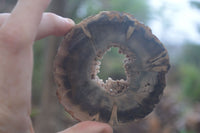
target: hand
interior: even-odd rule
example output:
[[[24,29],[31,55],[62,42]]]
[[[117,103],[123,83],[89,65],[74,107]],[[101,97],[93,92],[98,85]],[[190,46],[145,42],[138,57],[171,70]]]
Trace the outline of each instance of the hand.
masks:
[[[35,40],[43,38],[50,35],[62,36],[67,32],[73,27],[74,23],[71,19],[61,17],[51,13],[43,13],[46,8],[50,2],[50,0],[18,0],[18,2],[11,14],[0,14],[0,133],[28,133],[33,132],[32,125],[30,118],[31,104],[31,82],[32,78],[33,58],[33,45]],[[80,133],[78,132],[87,133],[111,133],[112,131],[111,127],[105,124],[94,122],[83,122],[72,127],[60,133]]]
[[[112,129],[109,125],[102,123],[97,122],[85,121],[73,126],[73,127],[70,128],[60,132],[58,133],[113,133]]]

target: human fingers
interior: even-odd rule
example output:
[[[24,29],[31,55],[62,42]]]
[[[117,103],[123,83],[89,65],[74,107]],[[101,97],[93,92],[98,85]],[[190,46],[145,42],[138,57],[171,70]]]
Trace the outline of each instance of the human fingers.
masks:
[[[108,125],[103,123],[88,121],[84,122],[82,122],[77,124],[72,127],[58,133],[113,133],[113,132],[112,128]]]
[[[3,24],[1,27],[1,31],[7,36],[14,37],[17,35],[21,35],[20,40],[18,37],[18,44],[22,45],[25,44],[32,44],[32,43],[35,39],[42,16],[43,11],[45,10],[48,5],[50,1],[51,0],[18,0],[17,4],[11,13],[11,14]]]
[[[55,14],[51,13],[44,13],[42,17],[41,23],[40,23],[36,38],[36,40],[38,40],[50,35],[61,36],[67,33],[74,25],[75,24],[74,21],[68,18],[64,18]]]
[[[67,33],[74,25],[75,24],[74,21],[68,18],[64,18],[55,14],[51,13],[43,13],[41,22],[40,22],[36,37],[36,41],[37,40],[41,39],[50,35],[61,36]],[[10,13],[4,13],[0,14],[0,26],[7,20],[10,15]]]

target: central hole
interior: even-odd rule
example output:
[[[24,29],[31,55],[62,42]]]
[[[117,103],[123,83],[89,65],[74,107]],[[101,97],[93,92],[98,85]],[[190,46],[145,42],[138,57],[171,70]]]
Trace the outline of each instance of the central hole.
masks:
[[[109,77],[113,79],[114,80],[118,80],[122,79],[126,80],[126,75],[124,69],[123,64],[125,57],[125,55],[119,53],[119,48],[113,47],[111,47],[111,50],[104,54],[103,58],[101,58],[103,59],[99,61],[101,62],[100,68],[100,72],[97,74],[100,79],[101,79],[105,82]]]

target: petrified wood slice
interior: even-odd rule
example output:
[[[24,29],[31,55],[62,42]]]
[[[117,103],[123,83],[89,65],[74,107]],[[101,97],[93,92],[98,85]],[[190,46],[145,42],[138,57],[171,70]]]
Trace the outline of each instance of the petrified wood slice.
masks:
[[[170,66],[169,63],[169,59],[167,51],[159,40],[154,36],[149,28],[139,22],[132,16],[126,13],[112,12],[102,12],[97,15],[84,20],[73,28],[66,36],[59,48],[55,61],[55,80],[58,86],[57,93],[60,101],[68,112],[75,118],[82,121],[87,120],[94,120],[108,123],[114,126],[123,123],[129,122],[144,117],[151,112],[156,104],[157,104],[165,86],[165,75],[168,71]],[[98,69],[100,64],[99,61],[105,53],[110,47],[118,47],[122,54],[126,55],[126,59],[124,61],[124,66],[127,78],[126,80],[117,80],[115,81],[109,78],[105,83],[97,77]]]

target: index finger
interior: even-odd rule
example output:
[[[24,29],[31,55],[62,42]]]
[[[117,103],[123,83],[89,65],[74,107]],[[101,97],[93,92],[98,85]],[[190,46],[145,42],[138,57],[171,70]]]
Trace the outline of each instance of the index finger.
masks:
[[[26,35],[26,39],[27,39],[30,41],[34,41],[38,28],[39,25],[41,20],[42,14],[47,7],[51,0],[18,0],[18,2],[17,4],[11,13],[11,14],[8,18],[4,23],[1,28],[2,30],[5,29],[7,29],[4,31],[8,31],[9,28],[9,34],[20,35],[17,33],[22,33]]]

